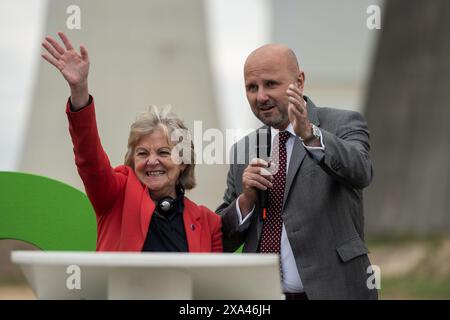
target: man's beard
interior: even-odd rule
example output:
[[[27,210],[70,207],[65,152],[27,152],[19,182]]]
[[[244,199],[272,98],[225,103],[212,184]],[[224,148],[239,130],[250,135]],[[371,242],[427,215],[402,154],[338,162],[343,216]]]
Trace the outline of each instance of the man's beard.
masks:
[[[271,127],[278,128],[278,129],[282,126],[289,122],[288,117],[287,108],[280,107],[278,104],[272,101],[262,104],[257,104],[255,115],[258,119],[266,125]],[[272,110],[272,114],[269,118],[262,115],[262,109],[266,106],[272,106],[277,110]]]

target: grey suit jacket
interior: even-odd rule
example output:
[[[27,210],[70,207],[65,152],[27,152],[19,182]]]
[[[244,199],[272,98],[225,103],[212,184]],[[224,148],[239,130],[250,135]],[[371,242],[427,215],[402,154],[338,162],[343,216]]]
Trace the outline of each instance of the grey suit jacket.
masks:
[[[362,189],[370,184],[372,177],[372,166],[369,156],[369,132],[365,121],[361,115],[356,112],[316,107],[312,101],[306,97],[310,121],[320,128],[325,148],[324,156],[319,164],[298,139],[295,140],[287,174],[284,198],[283,219],[287,234],[307,296],[311,299],[378,299],[377,289],[368,289],[367,282],[369,275],[366,270],[370,265],[364,240],[363,196]],[[243,252],[257,252],[263,224],[260,208],[256,205],[250,225],[244,230],[238,227],[238,218],[236,210],[236,200],[242,191],[242,173],[255,153],[255,146],[248,141],[255,141],[255,131],[234,145],[232,154],[236,155],[238,151],[246,150],[249,154],[243,163],[231,163],[227,179],[227,186],[222,203],[216,211],[223,219],[224,250],[232,252],[244,243]]]

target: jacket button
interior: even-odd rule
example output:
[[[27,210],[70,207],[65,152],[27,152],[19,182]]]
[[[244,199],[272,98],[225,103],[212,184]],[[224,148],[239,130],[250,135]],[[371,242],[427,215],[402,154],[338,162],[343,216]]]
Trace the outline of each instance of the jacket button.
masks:
[[[341,167],[341,165],[339,161],[334,158],[332,158],[331,161],[331,166],[333,170],[338,171]]]

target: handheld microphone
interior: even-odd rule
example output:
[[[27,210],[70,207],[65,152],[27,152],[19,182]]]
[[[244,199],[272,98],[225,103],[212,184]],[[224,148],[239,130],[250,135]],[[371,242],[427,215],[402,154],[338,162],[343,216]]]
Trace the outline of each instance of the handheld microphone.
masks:
[[[261,130],[258,130],[257,135],[257,158],[265,159],[268,163],[269,159],[271,150],[271,133],[270,126],[266,128]],[[268,190],[258,190],[259,205],[262,209],[262,217],[264,221],[267,217],[267,209],[269,206],[269,197]],[[262,140],[265,142],[261,143],[261,141]],[[260,136],[263,136],[261,140]],[[262,130],[262,134],[261,133]]]

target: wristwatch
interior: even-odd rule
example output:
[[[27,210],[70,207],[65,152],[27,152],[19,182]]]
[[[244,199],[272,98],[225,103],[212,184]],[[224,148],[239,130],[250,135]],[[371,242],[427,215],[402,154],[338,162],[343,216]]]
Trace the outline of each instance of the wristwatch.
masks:
[[[320,132],[319,128],[315,125],[311,123],[312,131],[312,132],[311,136],[310,136],[305,139],[302,139],[300,136],[300,140],[305,144],[309,143],[315,140],[320,138]]]

